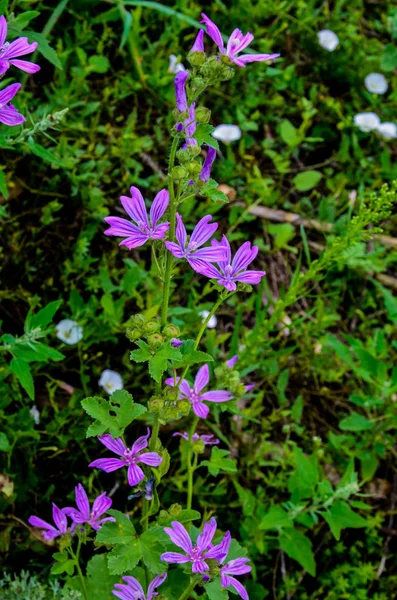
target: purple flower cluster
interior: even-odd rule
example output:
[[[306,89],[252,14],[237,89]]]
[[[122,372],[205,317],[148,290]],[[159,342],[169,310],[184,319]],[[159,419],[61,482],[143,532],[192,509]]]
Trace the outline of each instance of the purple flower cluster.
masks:
[[[112,505],[112,501],[105,492],[95,499],[91,510],[87,494],[82,485],[78,484],[75,489],[75,496],[77,508],[67,507],[60,509],[53,502],[53,509],[52,513],[55,526],[35,516],[31,516],[28,521],[32,526],[37,527],[43,530],[43,537],[48,540],[55,539],[55,538],[68,533],[73,533],[77,525],[88,524],[95,530],[99,530],[103,523],[116,520],[112,517],[101,518],[109,509]],[[73,521],[69,528],[67,517]]]
[[[212,541],[216,532],[217,524],[215,519],[211,518],[209,523],[205,523],[202,531],[199,535],[194,546],[187,531],[183,525],[177,521],[173,521],[170,528],[167,527],[163,529],[169,536],[172,542],[177,546],[183,550],[185,554],[177,552],[167,552],[161,555],[161,560],[170,563],[182,564],[191,563],[192,567],[192,573],[198,573],[203,574],[206,579],[205,573],[210,570],[210,565],[206,561],[210,559],[216,560],[220,569],[221,586],[225,588],[233,586],[243,600],[249,600],[247,592],[243,586],[234,576],[248,573],[253,569],[248,565],[249,559],[244,557],[235,559],[223,564],[229,552],[231,541],[231,537],[230,532],[226,532],[221,542],[213,546]]]
[[[156,589],[163,584],[167,577],[167,573],[162,573],[164,574],[156,576],[148,586],[147,595],[145,595],[143,588],[136,578],[131,576],[125,576],[122,578],[127,584],[115,584],[115,588],[118,588],[112,592],[114,595],[122,600],[152,600],[154,596],[158,596]]]
[[[30,74],[35,73],[40,70],[39,66],[28,61],[18,59],[18,57],[34,52],[38,46],[37,42],[29,44],[27,37],[18,38],[10,43],[5,41],[8,33],[8,28],[6,20],[4,16],[0,16],[0,76],[1,78],[12,65]],[[10,85],[0,92],[0,122],[9,126],[15,126],[21,124],[26,121],[25,117],[17,111],[17,110],[10,102],[22,86],[16,83]]]
[[[202,390],[209,384],[209,370],[208,365],[204,365],[197,373],[193,388],[191,388],[187,380],[184,379],[180,382],[180,378],[176,378],[176,384],[179,384],[180,392],[180,399],[187,399],[191,402],[194,413],[201,418],[207,418],[209,411],[209,407],[203,402],[226,402],[234,398],[230,392],[223,390],[210,391],[202,393]],[[174,378],[169,378],[164,381],[168,386],[174,386]]]
[[[146,435],[138,438],[131,448],[127,448],[124,443],[119,437],[115,439],[109,434],[98,437],[98,441],[121,458],[105,458],[95,460],[89,464],[89,467],[95,467],[109,473],[124,467],[128,468],[127,476],[129,485],[133,487],[139,484],[145,478],[145,474],[138,464],[141,463],[153,467],[157,467],[161,464],[163,459],[158,453],[154,452],[139,453],[148,446],[148,440],[150,436],[150,430],[148,427]]]

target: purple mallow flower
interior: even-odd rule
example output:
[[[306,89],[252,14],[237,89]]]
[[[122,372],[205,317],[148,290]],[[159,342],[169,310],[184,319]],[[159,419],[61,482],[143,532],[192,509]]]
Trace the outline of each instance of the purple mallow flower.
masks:
[[[12,104],[8,104],[16,94],[21,87],[22,84],[16,83],[10,85],[1,91],[0,92],[0,122],[10,126],[18,125],[26,121],[25,117],[17,111],[17,110]]]
[[[231,541],[231,537],[227,532],[221,544],[223,554],[219,560],[220,567],[221,586],[225,588],[232,586],[237,592],[243,600],[250,600],[247,592],[243,586],[233,575],[242,575],[251,572],[252,567],[247,564],[250,558],[242,557],[232,560],[221,566],[229,551]]]
[[[53,508],[52,513],[55,526],[54,526],[35,516],[31,516],[28,520],[29,524],[35,527],[41,528],[43,530],[42,534],[45,539],[50,540],[70,532],[74,529],[75,525],[68,529],[67,517],[63,510],[59,509],[53,502]]]
[[[195,118],[195,103],[192,103],[189,109],[188,114],[188,118],[184,121],[184,125],[186,138],[186,144],[182,147],[186,150],[187,145],[196,145],[197,143],[194,137],[193,138],[197,126]]]
[[[180,384],[180,398],[188,399],[191,402],[194,413],[199,417],[206,418],[209,412],[209,407],[203,402],[225,402],[230,400],[234,397],[230,392],[223,390],[210,391],[203,393],[200,392],[206,387],[209,382],[209,370],[208,365],[204,365],[199,370],[196,376],[193,388],[191,388],[187,380],[183,379]],[[169,378],[165,380],[166,385],[174,386],[174,378]],[[176,382],[179,383],[180,378],[176,378]]]
[[[186,71],[181,71],[176,74],[174,81],[176,104],[177,110],[182,113],[188,111],[187,97],[186,92],[186,82],[190,74]]]
[[[40,70],[40,66],[30,62],[22,60],[17,60],[17,57],[23,56],[31,53],[35,51],[37,47],[37,42],[29,43],[27,37],[18,38],[11,43],[5,42],[7,34],[8,28],[6,20],[4,16],[0,16],[0,75],[3,75],[10,67],[12,65],[30,74],[34,73]]]
[[[177,338],[173,338],[171,341],[171,346],[175,347],[173,348],[178,348],[182,346],[184,342],[183,340],[178,340]]]
[[[112,517],[99,518],[112,506],[112,500],[107,496],[106,492],[97,497],[94,502],[91,510],[87,495],[82,485],[78,484],[75,488],[75,497],[77,508],[69,507],[64,508],[63,512],[72,519],[73,522],[77,524],[82,524],[86,523],[92,526],[93,530],[99,530],[103,523],[116,520]]]
[[[245,242],[237,251],[232,261],[231,258],[231,249],[227,238],[223,235],[222,242],[212,241],[213,248],[218,248],[223,247],[226,252],[226,259],[218,263],[218,268],[208,262],[198,264],[195,269],[197,272],[210,278],[217,279],[217,283],[224,286],[229,291],[235,291],[237,287],[235,282],[240,282],[250,284],[258,284],[263,276],[267,273],[262,271],[247,270],[247,266],[256,258],[258,251],[258,246],[251,246],[251,242]]]
[[[188,107],[186,88],[186,82],[189,76],[189,73],[185,71],[181,71],[176,74],[174,81],[176,102],[177,110],[181,113],[188,113],[187,117],[183,122],[176,125],[176,128],[179,133],[185,130],[186,138],[186,143],[184,147],[185,149],[187,145],[195,145],[196,141],[193,136],[196,130],[195,109],[195,103],[193,103]]]
[[[150,239],[159,239],[164,238],[165,234],[169,227],[169,222],[157,224],[164,214],[169,204],[169,192],[163,188],[156,196],[151,206],[149,219],[142,194],[134,185],[130,189],[131,197],[121,196],[120,201],[125,211],[135,223],[133,223],[123,218],[110,216],[103,219],[111,226],[104,233],[109,236],[117,236],[126,238],[118,245],[124,245],[129,249],[141,246]]]
[[[89,464],[89,467],[96,467],[108,473],[117,470],[126,466],[128,467],[128,482],[130,486],[138,485],[145,477],[143,470],[139,467],[137,463],[142,463],[154,467],[158,467],[162,462],[162,458],[157,452],[147,452],[139,455],[137,454],[148,446],[148,439],[150,436],[150,430],[148,427],[146,436],[142,436],[136,440],[130,449],[126,447],[123,441],[119,438],[114,439],[109,433],[97,438],[99,441],[110,450],[121,457],[120,459],[110,458],[97,459]]]
[[[192,441],[193,443],[199,440],[201,440],[204,444],[205,445],[215,445],[220,443],[219,439],[215,438],[213,434],[204,434],[200,435],[196,433],[194,433],[192,437]],[[187,432],[182,433],[180,432],[175,432],[174,434],[173,432],[173,437],[177,436],[181,437],[187,441],[189,441],[189,433]]]
[[[201,29],[198,33],[194,43],[190,51],[191,53],[196,52],[204,52],[204,29]]]
[[[216,155],[216,151],[213,147],[208,147],[208,149],[206,157],[203,164],[202,169],[199,176],[200,180],[204,181],[205,182],[209,180],[211,175],[211,171],[214,160],[215,162]]]
[[[208,559],[214,559],[221,560],[223,557],[223,548],[222,544],[214,546],[211,544],[216,531],[217,525],[215,518],[211,518],[209,523],[204,524],[203,532],[199,534],[196,544],[194,547],[187,531],[183,525],[176,521],[171,522],[171,528],[166,527],[164,530],[169,536],[174,544],[181,548],[186,554],[171,552],[167,552],[161,555],[160,559],[170,563],[176,563],[180,564],[192,562],[192,573],[203,573],[209,570],[209,566],[205,561]]]
[[[225,48],[221,33],[216,24],[203,13],[202,14],[203,19],[201,22],[205,24],[207,33],[212,39],[218,47],[222,55],[227,56],[232,62],[241,67],[245,67],[245,64],[258,61],[267,61],[272,60],[280,56],[279,54],[245,54],[241,56],[237,55],[243,50],[253,41],[254,37],[251,33],[243,34],[239,29],[235,29],[229,37],[226,48]]]
[[[226,259],[227,251],[222,245],[203,248],[199,248],[209,240],[218,228],[218,223],[210,223],[212,216],[208,215],[202,218],[196,226],[188,241],[187,233],[181,216],[177,213],[176,218],[177,218],[176,237],[177,243],[168,241],[165,244],[168,250],[177,258],[185,258],[193,269],[203,268],[208,262],[218,262]]]
[[[156,576],[148,586],[147,594],[146,596],[141,585],[135,577],[129,576],[125,576],[122,578],[127,584],[114,584],[117,589],[112,591],[114,595],[122,600],[151,600],[159,594],[155,590],[161,585],[163,584],[167,577],[167,573],[162,573],[164,574]]]

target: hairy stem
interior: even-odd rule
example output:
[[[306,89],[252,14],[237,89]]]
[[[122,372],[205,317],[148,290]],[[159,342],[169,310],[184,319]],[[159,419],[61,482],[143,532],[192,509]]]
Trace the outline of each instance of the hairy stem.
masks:
[[[189,586],[182,594],[178,599],[179,600],[188,600],[189,598],[190,593],[193,591],[197,584],[197,579],[194,579]]]
[[[159,431],[159,424],[160,426],[159,420],[159,416],[155,413],[153,426],[152,428],[152,432],[149,444],[149,447],[150,451],[155,451],[155,449],[157,442]]]
[[[85,582],[85,579],[80,566],[79,562],[79,558],[81,546],[81,539],[79,538],[76,552],[75,554],[71,546],[68,548],[70,554],[75,562],[80,581],[81,582],[82,592],[85,600],[89,600],[89,598]]]
[[[187,509],[190,510],[192,506],[193,490],[193,481],[194,467],[192,464],[193,449],[192,448],[192,439],[196,429],[199,419],[197,416],[195,416],[189,434],[189,445],[187,459],[188,488],[187,495]]]

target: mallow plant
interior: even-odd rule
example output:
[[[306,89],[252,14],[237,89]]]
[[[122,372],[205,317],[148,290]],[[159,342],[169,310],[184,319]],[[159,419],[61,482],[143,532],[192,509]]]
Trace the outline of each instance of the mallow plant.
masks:
[[[213,406],[238,411],[235,401],[251,388],[238,380],[238,372],[232,369],[238,359],[234,355],[225,368],[234,377],[224,389],[218,389],[209,369],[213,358],[199,346],[207,326],[221,305],[235,294],[247,294],[266,274],[256,263],[259,249],[248,240],[235,248],[225,236],[218,233],[218,224],[210,213],[198,220],[191,232],[182,215],[184,202],[198,195],[220,204],[228,200],[211,177],[212,166],[217,157],[218,141],[212,136],[211,113],[201,102],[204,91],[229,80],[237,70],[253,62],[269,62],[279,54],[253,54],[246,51],[254,36],[235,29],[224,44],[224,37],[215,23],[203,14],[204,29],[200,30],[188,57],[190,70],[177,72],[175,78],[175,106],[166,187],[146,199],[135,185],[120,200],[125,216],[107,216],[105,235],[119,238],[119,246],[138,250],[150,246],[153,265],[162,289],[162,301],[158,316],[149,320],[139,313],[131,318],[127,336],[134,345],[129,358],[136,363],[147,363],[148,375],[153,381],[153,396],[135,401],[126,389],[116,389],[108,398],[92,397],[82,400],[83,409],[94,419],[87,432],[87,437],[98,437],[97,456],[86,466],[107,473],[119,471],[126,487],[125,494],[141,508],[141,516],[116,510],[108,493],[104,492],[91,502],[81,483],[75,489],[75,507],[53,506],[51,524],[36,515],[30,517],[30,525],[40,529],[44,541],[59,544],[53,574],[68,573],[70,585],[79,591],[86,600],[97,597],[98,589],[89,564],[86,575],[81,564],[81,547],[93,541],[100,554],[96,557],[100,566],[106,559],[108,571],[113,578],[111,589],[100,590],[125,600],[137,599],[182,600],[206,594],[208,598],[227,598],[229,590],[248,600],[243,577],[253,569],[246,552],[228,531],[222,531],[212,514],[201,515],[194,509],[194,475],[206,446],[213,447],[210,461],[205,461],[211,474],[236,470],[235,463],[213,435],[206,431],[206,422],[212,418]],[[214,304],[203,320],[195,339],[186,339],[169,317],[179,272],[190,268],[202,286],[212,285]],[[186,473],[186,506],[174,505],[161,508],[161,482],[170,467],[170,456],[164,445],[169,441],[162,433],[162,426],[183,419],[183,430],[173,433],[181,438],[181,454]],[[146,421],[146,432],[142,434],[141,421]],[[198,529],[192,522],[200,520],[203,524]]]

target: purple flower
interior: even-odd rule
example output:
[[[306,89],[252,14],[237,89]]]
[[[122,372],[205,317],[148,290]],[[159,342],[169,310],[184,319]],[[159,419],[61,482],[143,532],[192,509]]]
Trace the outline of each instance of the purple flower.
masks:
[[[8,104],[10,101],[16,94],[21,87],[21,84],[17,83],[10,85],[1,91],[0,92],[0,122],[10,126],[18,125],[26,121],[25,117],[19,113],[15,107],[11,104]]]
[[[177,109],[180,113],[188,111],[187,97],[186,92],[186,82],[190,74],[186,71],[181,71],[176,74],[174,81],[176,104]]]
[[[6,20],[4,16],[0,16],[0,75],[4,74],[10,67],[12,65],[30,74],[34,73],[40,70],[40,66],[30,62],[22,60],[15,60],[17,57],[25,55],[35,51],[37,47],[37,41],[29,45],[27,37],[18,38],[11,43],[5,42],[7,34],[8,28]]]
[[[114,595],[122,600],[152,600],[154,596],[158,596],[158,594],[155,590],[161,585],[163,584],[167,577],[167,573],[164,573],[155,577],[149,585],[146,596],[141,585],[135,577],[129,576],[125,576],[122,578],[127,584],[114,584],[117,589],[112,591]]]
[[[35,516],[31,516],[28,521],[32,526],[40,528],[45,530],[42,534],[45,539],[50,540],[74,530],[74,524],[70,530],[68,530],[68,526],[66,514],[53,503],[53,511],[52,509],[53,520],[56,526],[56,527]]]
[[[97,497],[94,502],[91,510],[87,495],[82,485],[78,484],[75,488],[75,498],[78,509],[71,507],[67,507],[63,509],[63,512],[72,519],[74,523],[79,524],[88,523],[95,530],[99,530],[103,523],[116,520],[112,517],[99,518],[112,506],[112,500],[106,494],[106,492]]]
[[[156,196],[151,206],[149,220],[145,204],[141,193],[134,185],[130,189],[131,197],[121,196],[120,201],[125,211],[135,224],[123,218],[109,216],[104,219],[110,226],[104,233],[109,236],[113,235],[126,238],[119,245],[124,245],[129,249],[141,246],[150,239],[159,239],[164,238],[165,234],[169,227],[169,222],[157,224],[167,209],[169,202],[169,192],[163,188]]]
[[[188,117],[184,122],[185,131],[186,139],[186,144],[182,147],[185,149],[187,145],[196,145],[197,142],[193,136],[196,130],[197,125],[195,118],[195,103],[192,103],[189,109],[189,113]]]
[[[193,388],[191,389],[187,380],[183,379],[180,384],[180,398],[189,399],[192,405],[194,413],[199,417],[206,418],[209,412],[209,407],[202,401],[217,402],[225,402],[230,400],[234,397],[230,392],[223,390],[209,391],[204,393],[200,393],[209,382],[209,370],[208,365],[203,365],[199,370],[196,376]],[[166,385],[174,386],[174,378],[169,378],[165,380]],[[176,378],[178,384],[180,378]]]
[[[204,524],[203,532],[199,534],[195,547],[193,545],[189,535],[185,528],[181,523],[174,521],[171,524],[172,528],[164,528],[165,533],[167,533],[174,544],[183,549],[186,554],[171,552],[167,552],[161,555],[160,559],[170,563],[175,563],[182,564],[192,562],[192,573],[203,573],[209,570],[209,565],[205,562],[207,558],[220,560],[223,556],[221,545],[212,546],[212,540],[216,532],[217,524],[215,519],[211,518],[209,523]]]
[[[248,46],[253,41],[254,37],[249,31],[245,36],[239,29],[235,29],[229,37],[226,48],[225,48],[221,33],[216,24],[203,13],[202,14],[203,19],[201,22],[205,24],[207,33],[212,39],[218,47],[221,53],[229,58],[232,62],[241,67],[245,67],[245,64],[257,61],[265,61],[272,60],[280,56],[279,54],[245,54],[241,56],[237,55]]]
[[[204,52],[204,29],[201,29],[198,33],[194,43],[190,51],[190,53],[197,52]]]
[[[135,498],[143,497],[147,500],[152,500],[153,496],[153,491],[155,480],[154,476],[150,476],[144,485],[145,485],[145,489],[137,492],[128,496],[128,500]]]
[[[213,163],[215,161],[216,155],[216,151],[213,147],[208,147],[208,151],[199,176],[200,180],[204,181],[205,182],[209,180]]]
[[[184,341],[183,340],[179,340],[175,338],[174,337],[171,341],[171,346],[175,347],[173,348],[178,348],[183,345]]]
[[[177,214],[176,238],[178,243],[167,241],[165,244],[168,250],[177,258],[185,258],[193,269],[203,268],[207,263],[226,259],[227,252],[224,246],[200,248],[214,234],[218,227],[217,223],[209,223],[213,217],[209,214],[202,218],[196,226],[188,241],[186,229],[181,216]]]
[[[218,558],[221,567],[220,571],[221,581],[221,586],[225,588],[232,586],[237,592],[243,600],[249,600],[248,594],[243,586],[233,575],[242,575],[248,573],[252,570],[252,567],[247,564],[249,562],[249,558],[243,557],[232,560],[222,566],[221,566],[229,551],[231,541],[231,537],[227,533],[219,546],[222,546],[222,550],[223,554],[219,560]]]
[[[215,445],[220,443],[219,439],[215,438],[213,434],[207,434],[200,435],[196,433],[194,433],[192,437],[192,441],[193,443],[199,440],[201,440],[204,444],[205,445]],[[187,441],[189,441],[189,436],[188,432],[180,433],[182,432],[177,432],[173,433],[173,437],[175,436],[179,436],[186,440]]]
[[[145,477],[143,470],[139,467],[137,463],[142,463],[154,467],[158,467],[162,462],[162,458],[157,452],[147,452],[139,455],[137,454],[148,446],[148,439],[150,436],[150,430],[148,427],[146,435],[137,439],[130,449],[126,447],[123,441],[119,438],[114,439],[109,433],[97,438],[99,441],[110,450],[116,454],[122,457],[121,459],[109,458],[98,459],[90,463],[88,467],[96,467],[108,473],[117,470],[126,466],[128,467],[128,481],[130,486],[134,486],[140,483]]]
[[[224,261],[218,262],[218,268],[208,262],[197,265],[195,270],[201,274],[211,278],[217,279],[217,283],[224,286],[229,291],[235,291],[237,287],[235,282],[240,282],[250,284],[258,284],[263,276],[267,273],[262,271],[247,270],[247,266],[256,258],[258,251],[258,246],[251,246],[251,242],[245,242],[237,251],[232,262],[231,257],[231,249],[228,241],[224,235],[222,241],[218,243],[216,240],[212,240],[213,247],[218,248],[223,247],[226,251],[226,257]]]

